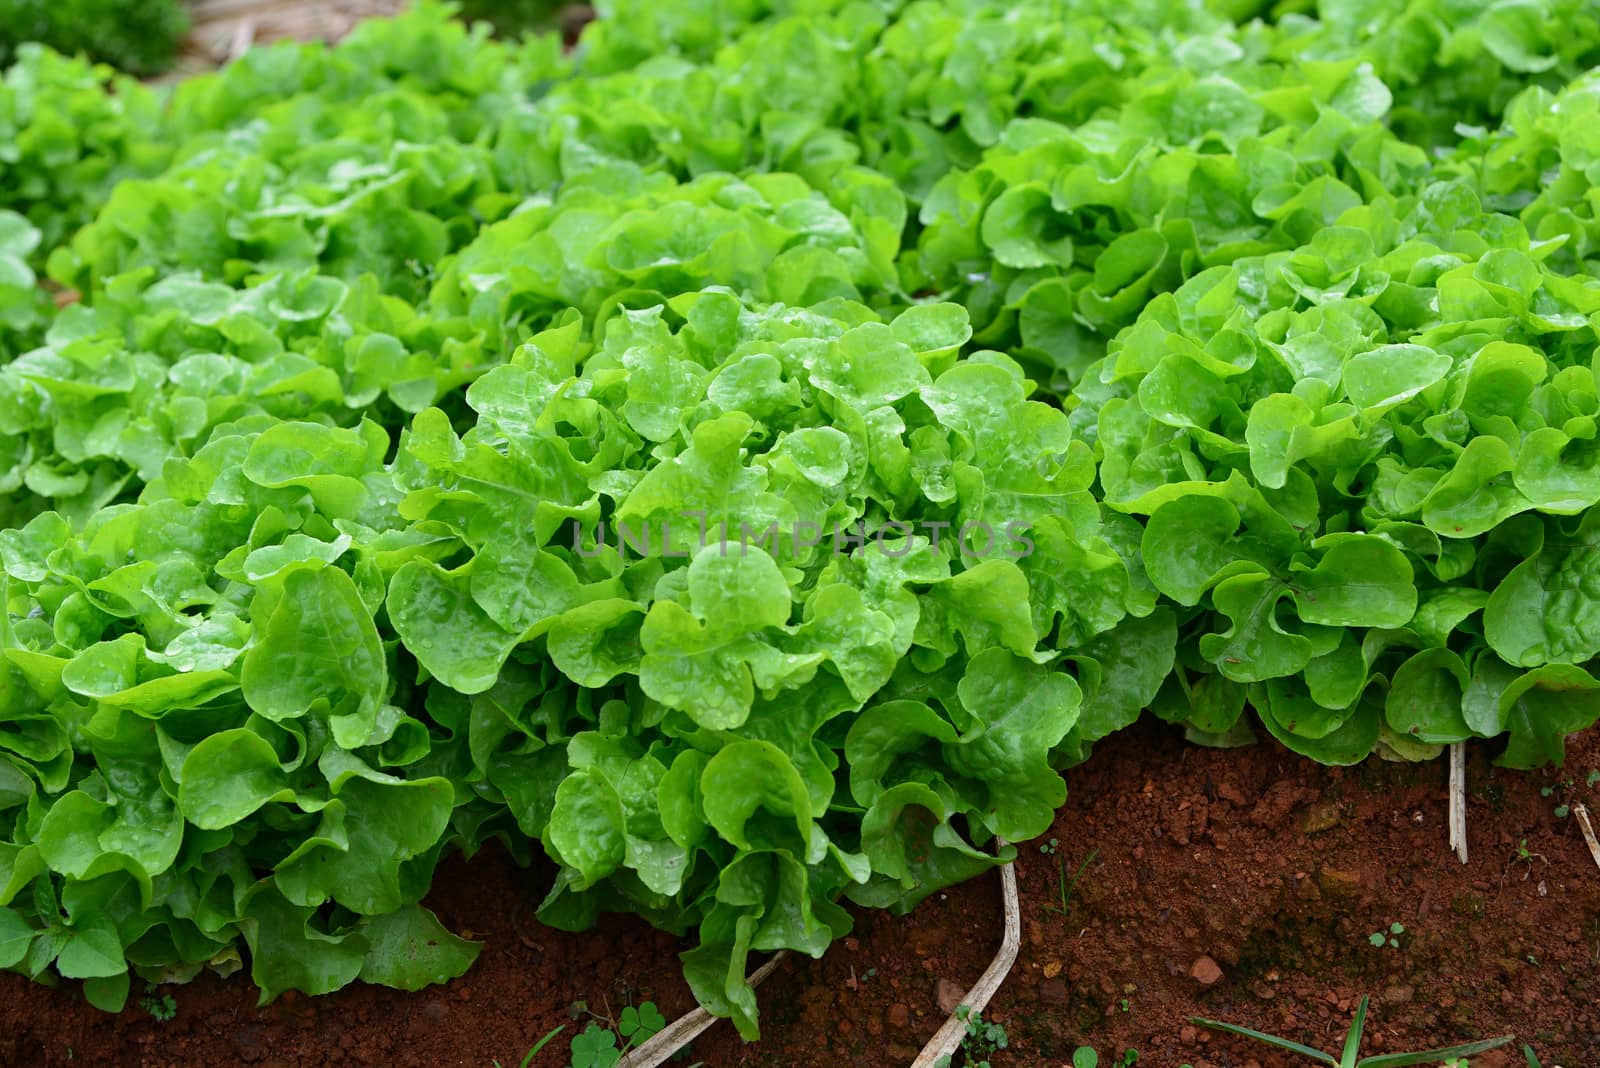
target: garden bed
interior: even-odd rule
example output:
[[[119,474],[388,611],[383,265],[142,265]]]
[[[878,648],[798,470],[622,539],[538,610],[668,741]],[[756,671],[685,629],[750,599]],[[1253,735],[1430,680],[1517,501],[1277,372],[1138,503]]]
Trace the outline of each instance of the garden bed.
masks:
[[[495,40],[436,5],[359,25],[338,48],[253,48],[276,37],[336,37],[388,4],[208,0],[193,37],[202,74],[169,92],[31,47],[1,84],[0,292],[0,960],[0,991],[0,1064],[513,1065],[596,1067],[578,1040],[633,1042],[696,1004],[724,1018],[681,1063],[802,1067],[910,1064],[993,957],[1001,934],[995,866],[1006,861],[1005,983],[955,1068],[1139,1065],[1256,1068],[1289,1062],[1191,1022],[1201,1015],[1331,1048],[1372,998],[1367,1053],[1518,1036],[1473,1068],[1599,1062],[1600,873],[1574,822],[1600,801],[1600,199],[1600,20],[1575,0],[1499,3],[1391,54],[1391,33],[1329,1],[1324,20],[1227,21],[1181,0],[1100,8],[1098,0],[894,4],[615,0],[584,39]],[[1470,744],[1470,864],[1447,849],[1444,750]],[[789,954],[757,998],[745,976],[776,949]]]
[[[1052,1066],[1068,1062],[1080,1042],[1099,1047],[1103,1063],[1131,1048],[1158,1068],[1293,1064],[1250,1044],[1188,1027],[1193,1013],[1226,1019],[1335,1048],[1362,994],[1374,998],[1366,1050],[1401,1051],[1509,1032],[1532,1044],[1548,1066],[1600,1064],[1600,1013],[1594,982],[1600,954],[1600,876],[1565,805],[1600,795],[1586,780],[1600,765],[1600,731],[1571,739],[1566,769],[1528,774],[1490,768],[1481,749],[1470,763],[1470,863],[1463,866],[1445,848],[1444,763],[1321,768],[1269,742],[1239,750],[1197,749],[1151,720],[1107,741],[1086,765],[1068,774],[1070,796],[1047,837],[1020,850],[1023,952],[987,1017],[1005,1026],[1011,1046],[996,1065]],[[141,1007],[116,1018],[87,1007],[71,983],[52,990],[0,973],[0,1063],[168,1066],[200,1064],[421,1066],[513,1064],[543,1033],[568,1026],[533,1065],[566,1065],[567,1038],[587,1021],[577,1003],[602,1016],[651,999],[670,1017],[694,1006],[675,956],[678,941],[629,918],[611,918],[587,935],[550,931],[532,919],[551,872],[520,870],[497,849],[444,866],[429,900],[447,927],[485,941],[482,958],[462,980],[411,995],[362,985],[319,999],[288,996],[262,1009],[245,976],[166,988],[177,1014],[163,1023]],[[763,1041],[748,1047],[723,1023],[693,1044],[691,1058],[712,1068],[906,1065],[941,1023],[940,984],[966,985],[983,970],[999,941],[998,879],[991,875],[932,898],[907,917],[857,910],[857,929],[818,962],[790,959],[761,990]],[[1060,915],[1060,872],[1069,879],[1095,853]],[[1216,962],[1222,977],[1209,987],[1193,976],[1202,957]],[[1398,946],[1373,947],[1368,935],[1399,923]],[[1484,1067],[1518,1062],[1495,1052],[1473,1062]]]

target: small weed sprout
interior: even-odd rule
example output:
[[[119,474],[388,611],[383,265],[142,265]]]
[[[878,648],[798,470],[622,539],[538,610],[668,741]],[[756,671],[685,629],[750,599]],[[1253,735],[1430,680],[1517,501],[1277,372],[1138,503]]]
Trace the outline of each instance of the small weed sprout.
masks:
[[[1004,1025],[983,1020],[980,1013],[973,1012],[970,1006],[963,1005],[956,1007],[955,1016],[966,1023],[967,1031],[960,1048],[965,1053],[967,1068],[992,1068],[989,1057],[1009,1046],[1009,1038]],[[945,1055],[935,1062],[935,1068],[950,1068],[952,1061],[950,1055]]]
[[[1046,910],[1057,912],[1064,917],[1069,913],[1072,897],[1079,882],[1089,866],[1098,855],[1098,849],[1091,851],[1069,880],[1066,873],[1064,860],[1058,855],[1057,860],[1059,884],[1059,905],[1051,904],[1045,906]]]
[[[1535,852],[1529,849],[1526,837],[1519,840],[1513,863],[1524,863],[1528,866],[1523,875],[1525,881],[1532,872],[1532,865],[1535,860],[1548,864],[1548,860],[1543,854]]]
[[[1372,946],[1381,948],[1387,944],[1391,948],[1398,949],[1400,944],[1397,936],[1405,933],[1405,926],[1398,922],[1390,923],[1387,931],[1380,930],[1369,935],[1368,940]]]
[[[666,1020],[653,1003],[647,1001],[638,1006],[625,1008],[617,1020],[599,1017],[571,1040],[571,1068],[614,1068],[625,1053],[647,1041],[666,1026]],[[556,1032],[551,1032],[528,1054],[528,1059],[554,1037]]]
[[[1545,799],[1557,798],[1558,802],[1553,809],[1553,814],[1558,819],[1566,819],[1570,814],[1571,809],[1566,797],[1574,787],[1574,779],[1565,779],[1554,785],[1542,787],[1540,793]],[[1600,772],[1592,772],[1586,784],[1592,786],[1599,776]]]
[[[160,1022],[167,1022],[175,1018],[177,1011],[177,1002],[171,994],[158,994],[154,984],[146,987],[147,993],[140,1001],[140,1005],[151,1017]]]

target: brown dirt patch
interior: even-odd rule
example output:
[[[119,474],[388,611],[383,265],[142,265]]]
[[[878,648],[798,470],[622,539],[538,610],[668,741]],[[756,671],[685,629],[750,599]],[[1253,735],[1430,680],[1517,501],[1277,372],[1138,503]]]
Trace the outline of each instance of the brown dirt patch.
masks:
[[[1026,844],[1018,860],[1024,914],[1022,955],[988,1015],[1007,1027],[1012,1047],[994,1058],[995,1067],[1056,1068],[1080,1042],[1100,1048],[1103,1064],[1132,1047],[1142,1068],[1272,1068],[1293,1063],[1265,1049],[1187,1027],[1190,1014],[1220,1017],[1332,1049],[1362,994],[1374,997],[1367,1052],[1422,1048],[1511,1031],[1566,1068],[1600,1065],[1600,876],[1573,820],[1554,813],[1566,801],[1600,806],[1600,788],[1585,781],[1600,764],[1600,730],[1572,740],[1566,770],[1523,774],[1490,768],[1482,751],[1471,764],[1470,864],[1463,867],[1445,849],[1444,763],[1321,769],[1270,743],[1238,751],[1198,750],[1158,724],[1145,724],[1105,742],[1091,763],[1068,774],[1071,797],[1053,825],[1054,853]],[[550,873],[519,870],[499,849],[442,867],[430,902],[446,924],[487,942],[478,966],[459,982],[411,995],[360,986],[322,999],[288,998],[257,1010],[255,989],[242,977],[173,988],[177,1018],[159,1023],[135,1005],[118,1018],[87,1008],[72,983],[53,990],[0,974],[0,1064],[48,1066],[309,1065],[512,1066],[537,1038],[561,1023],[569,1028],[535,1063],[562,1066],[577,1000],[600,1012],[651,999],[670,1017],[692,1006],[674,959],[677,940],[620,917],[583,936],[544,930],[530,920]],[[965,987],[984,969],[998,942],[998,879],[989,877],[932,898],[912,915],[860,914],[856,932],[818,961],[790,961],[761,989],[764,1041],[746,1047],[722,1024],[695,1043],[692,1056],[712,1068],[886,1068],[907,1063],[943,1020],[936,1001],[941,980]],[[1061,871],[1069,876],[1094,852],[1064,916],[1059,913]],[[1371,946],[1368,935],[1401,923],[1400,948]],[[1489,1068],[1519,1063],[1493,1055],[1475,1062]]]

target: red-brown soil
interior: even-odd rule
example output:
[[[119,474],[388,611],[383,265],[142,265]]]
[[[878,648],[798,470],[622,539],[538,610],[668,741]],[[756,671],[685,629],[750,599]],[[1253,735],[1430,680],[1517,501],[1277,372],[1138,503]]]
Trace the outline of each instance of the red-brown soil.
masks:
[[[1071,796],[1046,839],[1020,848],[1023,952],[987,1017],[1006,1026],[1011,1047],[993,1056],[994,1068],[1057,1068],[1081,1042],[1098,1047],[1104,1066],[1134,1048],[1141,1068],[1269,1068],[1296,1063],[1262,1047],[1189,1027],[1186,1017],[1202,1013],[1336,1049],[1361,994],[1373,996],[1366,1052],[1410,1050],[1510,1032],[1537,1048],[1547,1068],[1600,1066],[1600,874],[1564,804],[1583,801],[1600,809],[1600,786],[1586,781],[1600,765],[1600,730],[1572,740],[1565,770],[1525,774],[1491,768],[1481,750],[1471,762],[1470,865],[1462,866],[1445,848],[1444,763],[1322,769],[1270,743],[1231,752],[1193,748],[1160,724],[1145,724],[1105,742],[1089,764],[1067,774]],[[89,1009],[71,983],[52,990],[0,973],[0,1065],[188,1066],[457,1065],[514,1065],[537,1038],[561,1023],[568,1028],[534,1063],[564,1066],[578,1000],[599,1014],[651,999],[670,1017],[692,1006],[675,961],[676,940],[620,917],[583,936],[545,930],[531,920],[549,872],[520,870],[497,850],[441,868],[430,902],[447,925],[486,941],[477,967],[457,983],[411,995],[360,986],[322,999],[285,998],[262,1009],[244,976],[171,988],[178,1015],[160,1023],[136,1004],[118,1018]],[[711,1068],[893,1068],[907,1064],[941,1022],[939,984],[968,985],[984,970],[1000,939],[998,877],[992,876],[932,898],[907,918],[871,912],[820,961],[789,961],[761,989],[764,1041],[745,1047],[724,1023],[694,1043],[692,1058]],[[1061,916],[1060,873],[1069,877],[1094,853]],[[1371,946],[1368,935],[1403,923],[1398,948]],[[1222,974],[1208,987],[1193,977],[1208,957]],[[1496,1052],[1473,1062],[1491,1068],[1523,1063]]]

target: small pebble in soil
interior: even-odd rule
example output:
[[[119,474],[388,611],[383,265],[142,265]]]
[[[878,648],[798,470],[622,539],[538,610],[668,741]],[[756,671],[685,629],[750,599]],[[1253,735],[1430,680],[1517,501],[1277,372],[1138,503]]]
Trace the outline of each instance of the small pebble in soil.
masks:
[[[1337,899],[1347,899],[1355,896],[1360,890],[1362,879],[1360,871],[1338,869],[1324,866],[1318,874],[1318,883],[1322,893]]]
[[[1189,975],[1203,986],[1213,986],[1223,978],[1223,972],[1219,965],[1209,956],[1202,956],[1193,963],[1189,970]]]
[[[1301,826],[1306,834],[1317,834],[1338,826],[1340,819],[1340,813],[1337,805],[1329,802],[1320,802],[1312,805],[1306,812]]]
[[[940,1011],[948,1015],[953,1013],[965,997],[967,992],[965,988],[947,979],[940,978],[936,987],[936,998]]]

